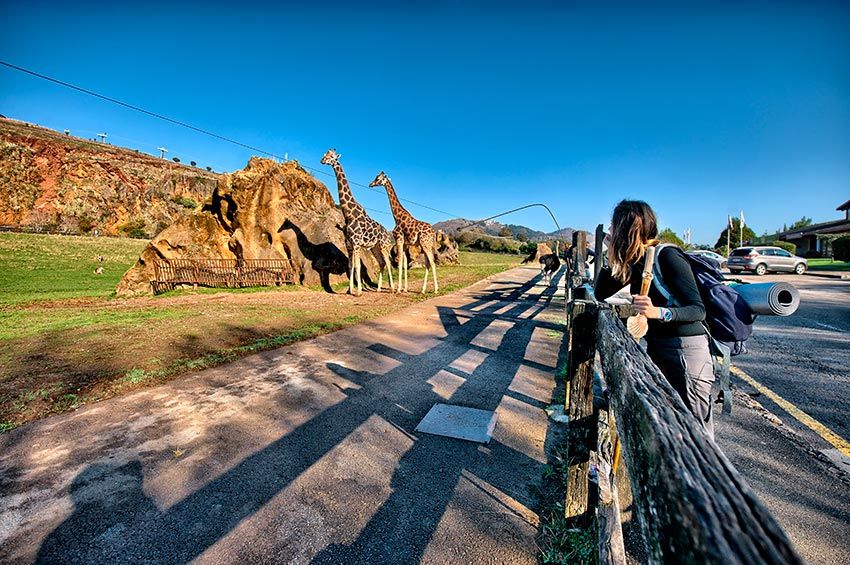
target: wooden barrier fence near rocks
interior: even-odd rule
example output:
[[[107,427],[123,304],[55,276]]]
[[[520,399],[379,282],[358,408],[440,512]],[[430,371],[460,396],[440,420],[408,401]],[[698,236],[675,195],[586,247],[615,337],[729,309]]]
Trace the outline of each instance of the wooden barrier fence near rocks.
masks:
[[[571,300],[567,305],[569,340],[566,411],[569,415],[568,462],[565,509],[568,518],[591,525],[595,521],[599,536],[599,563],[622,564],[626,562],[620,518],[616,474],[626,472],[631,487],[634,513],[638,519],[645,544],[646,559],[651,563],[803,563],[784,532],[714,442],[708,436],[646,353],[628,333],[620,318],[631,314],[631,305],[616,306],[596,302],[584,271],[584,237],[578,236],[574,242],[573,272],[569,279]],[[594,401],[593,386],[594,378],[605,393]],[[596,488],[590,478],[591,462],[596,461]],[[601,261],[598,231],[596,262]]]
[[[193,285],[232,288],[262,286],[277,286],[296,283],[295,272],[289,260],[267,259],[241,260],[243,261],[221,259],[174,259],[156,261],[154,265],[155,279],[151,283],[154,293],[158,293],[173,289],[182,285]]]

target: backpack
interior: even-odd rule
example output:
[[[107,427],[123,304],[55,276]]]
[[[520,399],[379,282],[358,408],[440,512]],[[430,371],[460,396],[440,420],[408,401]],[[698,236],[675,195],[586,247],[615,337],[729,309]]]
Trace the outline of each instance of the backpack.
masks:
[[[751,334],[756,315],[737,291],[732,287],[724,284],[727,280],[716,264],[706,258],[685,253],[693,274],[706,311],[706,318],[704,324],[707,330],[715,371],[720,377],[720,386],[723,397],[723,411],[727,413],[731,412],[731,395],[729,377],[732,356],[747,353],[747,341]],[[666,300],[668,305],[674,307],[679,305],[664,285],[657,260],[653,267],[653,283]],[[657,244],[656,249],[656,258],[664,248],[672,246],[670,244]],[[718,356],[722,359],[719,363],[714,356]]]

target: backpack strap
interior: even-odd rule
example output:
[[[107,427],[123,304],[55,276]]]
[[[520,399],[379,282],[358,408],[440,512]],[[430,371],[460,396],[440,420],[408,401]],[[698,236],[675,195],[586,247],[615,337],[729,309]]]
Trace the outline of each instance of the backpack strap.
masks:
[[[656,252],[656,259],[653,265],[653,284],[666,301],[668,306],[674,307],[678,305],[675,299],[667,288],[662,277],[658,259],[662,250],[668,247],[676,247],[672,244],[666,243],[660,243],[655,246]]]

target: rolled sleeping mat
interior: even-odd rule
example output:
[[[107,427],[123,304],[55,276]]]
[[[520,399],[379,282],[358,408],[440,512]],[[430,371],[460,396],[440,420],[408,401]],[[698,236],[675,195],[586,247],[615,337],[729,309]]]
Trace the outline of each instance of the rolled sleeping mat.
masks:
[[[798,309],[800,302],[799,290],[791,284],[782,282],[774,283],[758,283],[734,285],[734,289],[739,293],[754,313],[781,316],[788,316],[794,313]]]

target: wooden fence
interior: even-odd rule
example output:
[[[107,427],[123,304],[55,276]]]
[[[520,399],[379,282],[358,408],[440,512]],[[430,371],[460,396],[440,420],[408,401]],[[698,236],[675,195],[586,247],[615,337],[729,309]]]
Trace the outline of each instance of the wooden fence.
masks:
[[[596,302],[584,271],[585,233],[574,235],[573,271],[568,279],[568,368],[565,411],[569,414],[568,457],[565,510],[568,518],[598,524],[600,563],[622,564],[626,563],[620,516],[618,484],[630,485],[633,514],[637,517],[644,538],[647,560],[651,563],[797,563],[803,562],[775,520],[704,430],[645,352],[628,333],[620,318],[632,313],[631,305],[615,306]],[[597,230],[595,279],[602,263],[602,232]],[[606,393],[594,402],[593,387],[595,378]],[[589,475],[591,461],[596,461],[596,492]],[[615,480],[624,471],[629,482]]]
[[[175,259],[171,260],[158,260],[154,262],[155,278],[151,283],[155,293],[163,292],[184,285],[233,288],[259,286],[280,286],[284,284],[294,284],[296,280],[295,272],[289,260],[267,259],[241,260],[243,261],[222,259]]]

